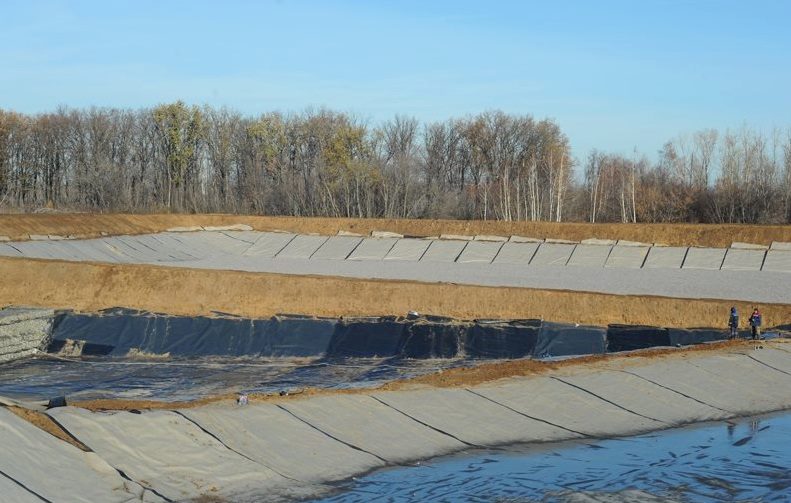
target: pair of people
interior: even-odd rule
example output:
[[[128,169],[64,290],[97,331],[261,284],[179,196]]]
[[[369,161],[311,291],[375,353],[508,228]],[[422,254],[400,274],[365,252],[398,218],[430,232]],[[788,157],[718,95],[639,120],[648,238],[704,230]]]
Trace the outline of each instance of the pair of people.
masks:
[[[754,308],[749,320],[748,319],[751,329],[752,340],[758,340],[760,337],[760,333],[762,322],[762,316],[758,308]],[[730,329],[730,338],[735,338],[738,336],[739,316],[736,307],[732,307],[731,310],[728,325]]]

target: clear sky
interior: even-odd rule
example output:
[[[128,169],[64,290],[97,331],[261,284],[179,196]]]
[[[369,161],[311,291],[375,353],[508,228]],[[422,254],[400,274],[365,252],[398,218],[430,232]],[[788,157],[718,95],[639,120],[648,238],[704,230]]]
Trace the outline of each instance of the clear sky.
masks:
[[[630,154],[635,147],[652,159],[666,139],[703,128],[737,129],[746,124],[761,130],[791,126],[791,0],[665,1],[644,0],[514,1],[425,0],[421,1],[348,0],[216,1],[68,1],[0,0],[0,107],[28,113],[51,111],[61,104],[71,107],[107,106],[139,108],[180,99],[190,103],[226,106],[250,115],[275,110],[286,112],[321,106],[353,113],[373,123],[402,113],[429,122],[494,109],[556,119],[571,140],[576,155],[582,157],[592,148]]]

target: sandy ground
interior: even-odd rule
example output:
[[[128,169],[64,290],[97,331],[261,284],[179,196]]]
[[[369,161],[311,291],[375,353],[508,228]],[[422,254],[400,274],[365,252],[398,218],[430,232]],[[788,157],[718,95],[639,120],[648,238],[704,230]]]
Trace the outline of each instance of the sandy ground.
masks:
[[[261,231],[284,230],[299,233],[335,234],[339,231],[347,231],[367,235],[373,230],[390,231],[413,236],[433,236],[441,234],[459,234],[517,235],[530,237],[580,240],[590,238],[617,239],[673,245],[724,247],[735,241],[768,245],[773,241],[791,241],[791,226],[711,225],[689,224],[607,224],[528,222],[386,219],[307,218],[208,214],[198,215],[177,215],[167,214],[145,215],[111,214],[10,214],[0,215],[0,236],[6,236],[14,240],[25,240],[31,234],[72,235],[76,237],[97,237],[103,234],[138,234],[160,232],[172,227],[207,226],[219,226],[243,223]]]
[[[613,323],[647,324],[671,327],[725,327],[730,306],[735,304],[743,313],[751,312],[752,304],[725,300],[683,299],[652,296],[634,296],[550,290],[396,281],[173,268],[126,264],[96,264],[27,259],[0,258],[0,305],[21,305],[80,310],[89,312],[117,306],[180,315],[200,315],[218,311],[254,318],[267,317],[279,313],[293,313],[327,316],[403,315],[411,310],[463,319],[488,318],[540,318],[554,321],[598,325]],[[765,327],[791,321],[791,304],[761,304]]]

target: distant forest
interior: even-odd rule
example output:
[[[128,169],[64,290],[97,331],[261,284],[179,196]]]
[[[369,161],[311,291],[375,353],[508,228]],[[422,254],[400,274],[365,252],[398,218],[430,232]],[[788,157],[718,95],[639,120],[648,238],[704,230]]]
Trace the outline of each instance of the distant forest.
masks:
[[[149,109],[61,109],[53,113],[26,115],[0,109],[0,209],[7,211],[34,211],[44,208],[83,211],[130,212],[212,212],[306,216],[628,222],[791,223],[791,131],[774,131],[767,135],[745,128],[734,133],[706,130],[667,141],[656,160],[594,151],[583,160],[572,159],[568,138],[554,120],[495,112],[425,124],[403,116],[372,126],[348,114],[322,109],[287,115],[272,113],[251,117],[225,109],[190,106],[178,102]]]

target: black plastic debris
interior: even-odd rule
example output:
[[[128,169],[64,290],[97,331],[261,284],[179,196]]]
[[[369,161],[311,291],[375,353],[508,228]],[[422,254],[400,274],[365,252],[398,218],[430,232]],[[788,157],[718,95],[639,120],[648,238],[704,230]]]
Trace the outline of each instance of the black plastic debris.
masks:
[[[66,407],[67,405],[66,396],[57,396],[59,397],[54,397],[49,400],[46,408],[49,409],[61,407]]]

